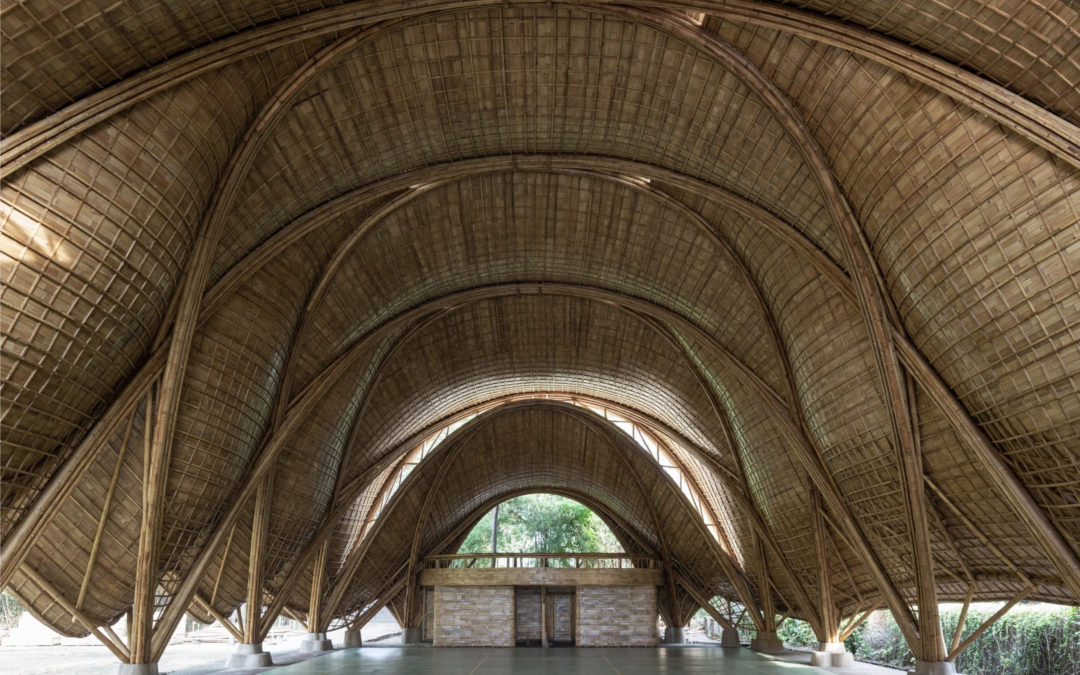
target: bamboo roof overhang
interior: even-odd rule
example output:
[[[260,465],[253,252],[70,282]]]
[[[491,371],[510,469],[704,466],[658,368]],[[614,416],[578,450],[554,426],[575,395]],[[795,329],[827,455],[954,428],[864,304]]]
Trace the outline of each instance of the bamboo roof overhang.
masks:
[[[274,476],[266,545],[267,596],[280,592],[319,533],[328,533],[415,436],[468,408],[507,394],[574,391],[629,407],[680,439],[706,493],[743,505],[738,532],[768,535],[770,556],[812,585],[816,567],[806,519],[821,493],[829,558],[843,565],[835,596],[846,613],[883,597],[895,613],[929,598],[1009,598],[1030,583],[1041,600],[1080,603],[1080,254],[1079,24],[1072,5],[1021,3],[1009,14],[975,1],[952,10],[897,3],[806,6],[736,2],[668,5],[706,15],[624,6],[349,3],[300,13],[267,2],[184,7],[165,20],[159,3],[128,3],[106,15],[82,3],[52,14],[29,1],[3,7],[3,435],[3,578],[50,626],[83,635],[69,604],[93,624],[111,623],[157,583],[166,626],[198,595],[223,612],[243,601],[256,479]]]

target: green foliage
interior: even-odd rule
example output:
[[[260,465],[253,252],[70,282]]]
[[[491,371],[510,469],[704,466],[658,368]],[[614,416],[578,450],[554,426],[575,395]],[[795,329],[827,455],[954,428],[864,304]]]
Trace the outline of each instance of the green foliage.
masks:
[[[970,675],[1009,673],[1040,675],[1080,675],[1080,608],[1067,608],[1033,603],[1014,608],[986,631],[957,658],[957,670]],[[966,637],[995,612],[995,607],[978,607],[967,616],[962,634]],[[946,635],[946,643],[950,645],[959,610],[943,613],[942,619]]]
[[[959,655],[956,662],[957,670],[968,675],[1080,675],[1080,609],[1033,603],[1015,607],[992,626]],[[856,654],[856,659],[897,668],[912,668],[915,660],[891,614],[884,611],[877,611],[844,642],[848,649]],[[818,642],[807,622],[788,620],[778,630],[778,636],[791,646],[812,648]],[[968,636],[994,613],[1000,605],[986,604],[973,605],[966,618],[962,635]],[[953,635],[960,610],[959,606],[943,606],[940,615],[947,645],[951,645]]]
[[[777,636],[786,644],[795,647],[816,648],[818,641],[811,628],[809,623],[803,621],[792,619],[785,621],[777,627]]]
[[[19,617],[25,610],[14,596],[5,591],[0,594],[0,630],[7,630],[15,627],[18,623]]]
[[[563,553],[618,552],[623,550],[615,536],[599,517],[584,505],[570,499],[550,494],[532,494],[511,499],[498,506],[498,550],[502,552],[545,553]],[[493,511],[484,516],[470,532],[459,549],[459,553],[491,553]]]

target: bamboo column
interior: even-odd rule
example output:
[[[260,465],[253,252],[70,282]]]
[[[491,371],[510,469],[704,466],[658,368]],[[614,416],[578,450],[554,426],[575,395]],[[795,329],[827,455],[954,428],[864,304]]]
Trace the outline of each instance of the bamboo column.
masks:
[[[755,533],[754,540],[758,558],[759,568],[761,608],[762,612],[765,632],[775,633],[777,627],[776,622],[776,615],[764,542]]]
[[[820,606],[819,614],[821,618],[822,630],[817,636],[822,643],[833,643],[838,642],[839,628],[836,609],[832,595],[828,554],[826,543],[827,532],[825,528],[822,499],[820,494],[811,484],[812,506],[811,517],[817,565],[818,598]]]
[[[308,617],[308,633],[319,633],[324,631],[323,602],[323,597],[326,584],[326,564],[329,553],[330,540],[328,539],[323,542],[316,555],[313,568]]]
[[[270,501],[273,476],[272,471],[260,482],[256,493],[249,554],[249,564],[246,599],[248,618],[244,633],[244,643],[253,644],[261,642],[263,633],[261,624],[262,618],[262,589],[265,571],[265,562],[264,558],[270,511]]]
[[[909,412],[911,425],[911,447],[901,444],[898,448],[906,510],[913,551],[913,569],[917,592],[919,643],[910,645],[919,660],[932,663],[946,661],[948,656],[939,618],[932,552],[928,526],[923,467],[914,381],[907,376],[907,408]]]
[[[142,496],[142,509],[131,626],[129,637],[130,664],[145,664],[153,662],[152,644],[158,562],[168,461],[162,444],[155,443],[157,422],[154,413],[154,399],[159,386],[149,388],[145,399],[144,416],[144,458]]]

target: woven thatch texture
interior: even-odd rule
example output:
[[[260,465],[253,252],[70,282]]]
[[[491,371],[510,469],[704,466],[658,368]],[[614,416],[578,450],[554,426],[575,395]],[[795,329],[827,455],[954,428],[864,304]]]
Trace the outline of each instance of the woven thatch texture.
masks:
[[[1080,220],[1080,173],[1048,161],[1043,151],[983,120],[964,114],[963,107],[923,86],[889,76],[888,69],[833,49],[818,47],[806,51],[800,69],[770,69],[768,51],[760,55],[764,70],[787,87],[828,152],[834,171],[852,199],[907,331],[992,437],[1006,443],[1015,470],[1054,512],[1064,506],[1059,497],[1038,484],[1060,485],[1067,477],[1058,472],[1046,472],[1064,447],[1077,444],[1080,431],[1075,421],[1080,402],[1075,384],[1080,374],[1075,313],[1065,309],[1077,305],[1079,267],[1068,251]],[[737,41],[750,53],[758,53],[754,40]],[[1060,526],[1075,533],[1076,524],[1067,518]],[[901,124],[904,134],[890,133]]]
[[[290,485],[289,491],[275,493],[272,509],[266,559],[268,575],[274,575],[308,539],[331,502],[338,481],[338,473],[353,434],[352,428],[360,411],[366,407],[369,389],[394,340],[393,335],[364,350],[363,366],[357,372],[341,379],[328,393],[319,409],[308,419],[283,451],[278,464],[278,475]]]
[[[704,448],[715,448],[724,438],[703,394],[684,362],[665,348],[666,342],[641,320],[619,309],[585,300],[523,296],[494,299],[456,310],[418,332],[388,365],[377,389],[373,391],[368,412],[359,422],[355,444],[356,454],[350,458],[346,478],[362,471],[361,457],[369,462],[420,429],[453,412],[497,396],[532,391],[580,393],[618,402],[638,410],[647,410]]]
[[[725,251],[692,221],[650,194],[597,178],[519,172],[468,179],[423,194],[371,226],[369,235],[354,240],[327,282],[327,286],[309,320],[296,382],[302,386],[318,373],[356,337],[402,309],[457,290],[496,283],[542,281],[582,284],[627,293],[688,314],[764,377],[777,384],[776,353],[765,336],[764,311],[754,300],[753,292]]]
[[[1036,3],[1017,3],[1006,8],[997,3],[974,0],[930,4],[911,0],[906,2],[850,0],[843,2],[810,1],[792,3],[847,21],[866,26],[981,73],[1071,119],[1080,121],[1080,93],[1075,86],[1080,78],[1080,11],[1070,0]]]
[[[28,503],[78,438],[86,431],[146,355],[160,327],[217,176],[254,111],[267,96],[275,77],[283,77],[304,53],[291,48],[279,53],[224,67],[153,97],[5,180],[2,190],[5,241],[3,274],[4,482],[4,530]]]
[[[90,562],[90,553],[111,480],[119,462],[118,477],[93,573],[92,582],[87,584],[84,602],[80,609],[106,626],[114,623],[128,608],[134,584],[133,580],[141,506],[139,499],[143,470],[144,407],[134,412],[134,419],[122,426],[109,441],[76,489],[28,556],[26,565],[41,574],[67,597],[76,602]],[[27,608],[61,633],[81,637],[88,633],[83,626],[71,621],[71,616],[33,581],[18,573],[12,585]]]
[[[262,25],[338,3],[234,0],[207,4],[166,5],[155,1],[137,1],[105,7],[89,0],[70,3],[61,8],[41,0],[22,0],[5,9],[2,82],[5,133],[128,75],[202,45]],[[874,30],[966,66],[1067,116],[1078,108],[1073,85],[1080,79],[1077,52],[1077,9],[1067,1],[1017,3],[1008,11],[991,2],[969,1],[947,5],[910,2],[796,2],[787,4],[806,7]],[[374,12],[380,3],[364,3],[362,10]]]
[[[780,126],[740,82],[700,50],[656,30],[613,16],[570,10],[530,7],[443,14],[382,30],[360,44],[348,58],[308,85],[311,96],[292,108],[275,129],[255,162],[229,224],[229,236],[255,238],[331,197],[381,177],[440,161],[513,152],[573,152],[620,156],[670,167],[734,188],[756,200],[773,205],[790,220],[808,231],[826,232],[820,199],[797,151]],[[674,107],[685,111],[679,119],[668,114]]]
[[[5,8],[2,45],[3,133],[7,133],[94,92],[122,78],[215,38],[252,27],[268,20],[278,19],[290,13],[324,5],[320,3],[281,3],[259,7],[241,0],[211,5],[190,4],[167,6],[161,3],[134,1],[104,8],[93,0],[71,3],[61,9],[46,2],[30,0],[11,4]],[[268,63],[262,72],[267,76],[251,78],[251,82],[257,84],[273,81],[272,68]],[[312,41],[302,52],[312,49],[320,41]]]
[[[1007,447],[1010,464],[1061,529],[1076,541],[1075,503],[1068,495],[1076,490],[1076,461],[1062,461],[1078,438],[1076,384],[1080,374],[1074,313],[1067,310],[1077,303],[1077,267],[1070,253],[1079,220],[1077,173],[1048,160],[1043,151],[966,112],[962,106],[911,81],[891,76],[887,69],[839,50],[779,39],[773,31],[744,31],[729,23],[721,32],[750,54],[793,97],[823,145],[866,230],[905,328],[990,436]],[[794,51],[803,55],[797,62],[777,57]]]

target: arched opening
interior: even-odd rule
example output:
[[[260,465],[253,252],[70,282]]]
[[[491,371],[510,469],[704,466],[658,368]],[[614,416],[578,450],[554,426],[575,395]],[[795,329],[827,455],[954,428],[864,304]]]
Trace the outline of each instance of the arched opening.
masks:
[[[357,548],[373,530],[378,519],[409,475],[440,448],[441,444],[456,431],[475,418],[513,403],[525,401],[553,401],[568,404],[589,412],[613,425],[628,436],[636,447],[655,462],[677,487],[702,522],[710,537],[741,566],[745,560],[734,531],[732,506],[720,491],[715,489],[708,495],[696,481],[687,463],[695,461],[691,451],[684,446],[685,442],[668,433],[651,427],[654,422],[631,409],[603,399],[577,394],[573,395],[554,392],[533,392],[501,397],[461,411],[430,430],[404,449],[402,455],[356,499],[355,512],[348,537],[350,550]]]
[[[499,554],[507,557],[475,557],[475,566],[510,566],[519,560],[525,566],[571,567],[605,563],[603,558],[581,557],[572,554],[624,553],[623,546],[604,519],[581,502],[564,496],[550,493],[532,493],[511,498],[497,505],[482,517],[470,531],[456,551],[457,555],[488,553]],[[545,558],[512,555],[529,553],[546,555],[565,554],[565,556]]]

